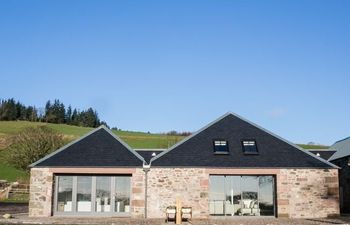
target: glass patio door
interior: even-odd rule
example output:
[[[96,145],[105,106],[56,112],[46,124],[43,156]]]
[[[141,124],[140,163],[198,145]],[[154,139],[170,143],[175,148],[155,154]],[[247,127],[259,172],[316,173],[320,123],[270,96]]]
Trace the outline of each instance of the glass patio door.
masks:
[[[231,176],[217,175],[212,175],[209,180],[210,185],[209,202],[209,209],[210,215],[223,216],[274,216],[275,209],[274,198],[274,176],[241,176],[235,175]]]
[[[116,177],[115,180],[115,198],[114,202],[115,206],[114,205],[115,211],[115,212],[126,213],[130,212],[130,177]]]
[[[57,186],[56,191],[57,201],[56,199],[57,204],[56,205],[57,209],[55,209],[59,212],[71,212],[72,210],[73,184],[73,177],[71,176],[61,176],[56,179]]]
[[[121,214],[126,215],[130,212],[130,202],[131,176],[98,176],[80,175],[76,176],[62,175],[55,175],[55,196],[54,213],[58,215],[98,215],[102,214],[121,215]]]
[[[111,181],[111,177],[103,176],[98,176],[100,177],[96,177],[96,190],[95,207],[95,211],[98,212],[111,212],[111,188],[112,190]]]
[[[92,196],[91,192],[92,188],[92,177],[90,176],[78,176],[77,179],[77,192],[76,199],[77,197],[76,211],[79,212],[91,212],[92,206],[92,201],[91,203]]]
[[[260,177],[259,178],[259,203],[260,215],[273,216],[275,211],[274,206],[274,178],[271,176],[262,176]]]
[[[225,179],[225,189],[226,193],[225,210],[225,215],[230,216],[239,215],[240,212],[242,207],[241,206],[241,188],[240,177],[238,176],[226,176]]]
[[[225,177],[223,176],[210,176],[210,181],[209,179],[210,185],[209,205],[209,208],[210,214],[215,215],[224,215],[225,201]]]

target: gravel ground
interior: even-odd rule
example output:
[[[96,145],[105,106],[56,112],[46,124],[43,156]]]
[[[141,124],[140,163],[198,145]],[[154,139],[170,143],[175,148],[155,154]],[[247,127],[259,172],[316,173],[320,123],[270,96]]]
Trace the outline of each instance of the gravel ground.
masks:
[[[165,223],[164,219],[141,219],[119,218],[93,218],[61,217],[39,218],[29,218],[27,214],[14,214],[14,219],[0,219],[0,224],[69,224],[98,224],[123,225],[174,225],[174,222]],[[350,224],[350,217],[340,217],[333,219],[287,219],[265,218],[235,218],[225,219],[193,220],[192,223],[194,225],[332,225],[336,224],[341,225]],[[192,224],[184,221],[183,225],[190,225]]]
[[[32,218],[28,217],[28,203],[6,203],[0,202],[0,224],[52,224],[86,224],[93,225],[91,224],[128,225],[175,225],[174,222],[165,223],[164,219],[142,219],[120,218],[110,218],[112,217],[105,218],[101,217],[99,218],[93,217],[89,218],[69,217],[59,217],[37,218]],[[342,217],[331,219],[287,219],[267,217],[247,217],[237,218],[203,219],[202,220],[198,219],[193,220],[192,223],[186,222],[182,223],[185,225],[258,225],[336,225],[350,225],[350,216],[346,217]],[[14,218],[10,219],[5,219],[1,216],[7,213],[12,214]]]
[[[0,202],[0,216],[1,216],[7,213],[15,214],[16,213],[27,213],[28,211],[28,203],[12,203]]]

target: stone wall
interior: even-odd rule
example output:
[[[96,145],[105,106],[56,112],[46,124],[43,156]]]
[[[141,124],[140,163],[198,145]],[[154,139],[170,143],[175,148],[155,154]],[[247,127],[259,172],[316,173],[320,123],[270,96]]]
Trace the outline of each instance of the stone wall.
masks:
[[[145,188],[144,184],[145,179],[143,170],[141,169],[136,169],[132,176],[132,180],[131,183],[132,187],[131,196],[131,207],[132,217],[139,218],[144,218],[145,206]]]
[[[181,168],[151,168],[148,181],[148,212],[149,218],[165,218],[165,210],[167,206],[175,205],[176,198],[180,197],[184,205],[192,206],[193,210],[193,217],[198,218],[205,218],[209,216],[208,202],[209,188],[209,176],[212,174],[221,175],[274,175],[276,178],[276,195],[278,217],[301,218],[319,218],[339,215],[339,201],[338,178],[338,173],[337,169],[227,169]]]
[[[302,218],[314,218],[327,217],[339,215],[339,200],[338,177],[338,169],[281,169],[279,174],[277,176],[277,193],[278,215],[279,217]]]
[[[53,185],[53,173],[47,168],[31,168],[30,186],[29,207],[29,217],[46,217],[51,216],[52,201]]]
[[[339,211],[338,169],[221,169],[217,168],[213,169],[197,168],[152,168],[148,174],[148,218],[165,218],[165,210],[167,206],[175,205],[177,198],[181,198],[183,206],[191,206],[193,209],[193,218],[207,218],[209,215],[209,177],[211,174],[234,175],[276,175],[276,190],[278,217],[303,218],[317,218],[338,215]],[[62,169],[34,168],[31,169],[30,190],[29,216],[42,217],[52,216],[53,173],[67,173],[69,168]],[[145,195],[144,171],[140,168],[135,169],[106,169],[100,168],[96,169],[86,168],[80,169],[70,170],[71,172],[105,174],[118,174],[127,173],[132,174],[131,187],[131,216],[135,218],[140,218],[144,217]]]
[[[340,203],[341,208],[341,212],[345,214],[350,214],[350,166],[348,165],[349,159],[350,161],[350,156],[346,157],[345,157],[331,161],[342,169],[339,170],[339,186],[341,187],[342,195],[340,197],[341,205]]]
[[[195,168],[151,168],[148,179],[148,218],[165,218],[165,211],[166,207],[175,205],[176,201],[176,198],[181,198],[182,204],[184,206],[191,206],[193,210],[193,217],[208,217],[209,213],[208,208],[208,197],[209,179],[208,175],[205,171],[205,169]]]
[[[139,218],[144,218],[144,172],[140,169],[130,168],[132,169],[124,168],[31,168],[30,187],[29,214],[29,216],[34,217],[47,217],[52,215],[53,203],[52,204],[54,191],[53,186],[53,173],[64,173],[68,174],[70,173],[89,174],[93,173],[98,174],[132,174],[131,183],[131,213],[132,217]]]

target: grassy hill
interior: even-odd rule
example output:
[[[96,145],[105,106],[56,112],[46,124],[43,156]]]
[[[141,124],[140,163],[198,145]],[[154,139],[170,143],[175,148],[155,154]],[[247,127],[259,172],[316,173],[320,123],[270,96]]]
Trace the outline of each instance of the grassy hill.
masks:
[[[0,121],[0,139],[3,141],[0,141],[0,148],[6,146],[6,136],[13,135],[19,132],[25,128],[31,126],[47,126],[60,133],[64,135],[67,139],[72,140],[76,139],[94,129],[93,128],[81,127],[62,124],[54,124],[37,122],[19,121]],[[153,134],[142,132],[114,130],[112,131],[117,135],[133,148],[166,148],[174,144],[184,137],[178,136],[172,136],[161,134]]]
[[[74,140],[94,129],[92,128],[80,127],[62,124],[53,124],[36,122],[20,121],[0,121],[0,180],[5,179],[10,181],[14,181],[18,179],[27,179],[28,175],[23,171],[16,169],[9,165],[6,165],[4,158],[6,153],[4,150],[9,143],[8,140],[9,137],[16,134],[27,127],[32,126],[47,126],[53,129],[62,134],[70,141]],[[180,136],[173,136],[161,134],[152,134],[143,132],[125,131],[120,131],[112,130],[117,135],[133,148],[167,148],[181,140],[184,137]]]
[[[0,121],[0,179],[5,179],[10,181],[14,181],[18,179],[27,179],[28,175],[23,171],[16,169],[9,165],[6,165],[4,158],[4,156],[6,153],[4,150],[8,144],[8,138],[12,135],[16,134],[27,127],[32,126],[47,126],[53,129],[62,134],[70,141],[74,140],[85,134],[93,129],[93,128],[80,127],[62,124],[53,124],[36,122],[20,121]],[[120,131],[112,130],[117,135],[133,148],[167,148],[173,145],[185,137],[177,136],[172,136],[161,134],[152,134],[143,132],[125,131]],[[298,144],[305,149],[328,148],[328,146],[316,145],[310,145]]]
[[[314,145],[300,144],[296,144],[301,147],[302,147],[302,148],[307,150],[310,149],[328,149],[329,147],[330,146],[322,145]]]

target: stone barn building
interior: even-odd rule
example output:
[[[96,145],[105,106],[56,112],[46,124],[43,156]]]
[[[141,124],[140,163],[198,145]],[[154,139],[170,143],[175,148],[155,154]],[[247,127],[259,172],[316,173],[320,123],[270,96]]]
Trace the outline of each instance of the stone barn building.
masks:
[[[233,113],[227,113],[170,148],[160,152],[155,156],[150,155],[154,151],[134,150],[108,129],[102,126],[31,165],[29,216],[34,217],[65,216],[96,216],[164,218],[166,208],[174,205],[177,198],[181,199],[183,206],[192,207],[193,218],[260,216],[299,218],[315,218],[339,215],[338,167],[327,161],[308,152],[253,123]]]

